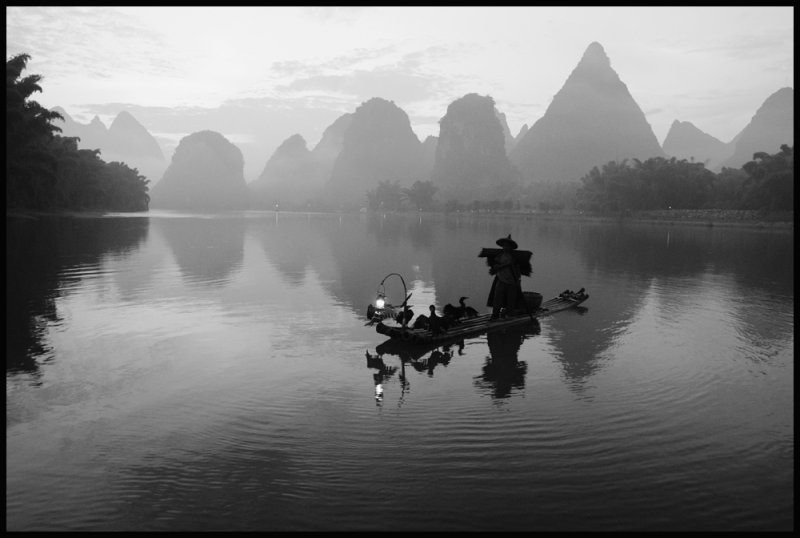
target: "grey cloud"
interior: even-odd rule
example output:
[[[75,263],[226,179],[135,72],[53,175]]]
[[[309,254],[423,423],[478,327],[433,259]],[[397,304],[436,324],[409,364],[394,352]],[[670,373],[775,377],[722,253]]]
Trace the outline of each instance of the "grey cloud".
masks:
[[[712,91],[688,93],[681,93],[675,94],[672,98],[676,101],[702,101],[712,103],[723,97],[722,92],[712,90]]]
[[[7,19],[13,19],[13,24],[7,20],[7,48],[12,51],[29,53],[40,69],[53,77],[66,73],[81,76],[104,77],[109,73],[90,67],[96,65],[113,65],[117,71],[150,73],[154,71],[164,73],[177,71],[177,66],[164,59],[165,43],[160,35],[138,24],[132,19],[108,8],[62,7],[9,7],[7,11]],[[128,46],[131,53],[120,57],[120,51]],[[110,47],[109,42],[116,46]]]
[[[427,62],[435,61],[452,55],[454,51],[450,47],[434,46],[426,49],[405,54],[397,66],[406,69],[417,69],[424,68]]]
[[[270,70],[277,76],[295,76],[302,75],[306,77],[314,75],[319,75],[332,70],[347,70],[357,68],[358,65],[370,60],[385,59],[396,52],[395,47],[390,46],[377,49],[357,49],[346,55],[341,55],[322,62],[313,63],[294,60],[290,60],[271,63]]]
[[[319,69],[314,66],[309,65],[308,63],[295,60],[288,60],[290,61],[273,62],[270,67],[270,71],[277,75],[290,76],[296,75],[300,73],[308,74]]]
[[[441,118],[444,114],[444,110],[441,115],[436,116],[434,115],[423,115],[425,114],[415,115],[417,114],[412,115],[413,119],[417,122],[427,124],[435,124],[439,122]]]
[[[336,69],[348,69],[353,68],[366,61],[384,58],[396,53],[396,49],[393,45],[376,49],[364,49],[366,48],[357,49],[348,54],[335,57],[323,64],[324,67]]]
[[[274,94],[284,98],[304,98],[323,106],[335,106],[341,110],[342,105],[355,106],[373,97],[381,97],[396,101],[401,107],[417,102],[430,99],[439,102],[447,102],[473,90],[474,77],[465,75],[443,75],[435,71],[435,63],[460,55],[467,54],[471,47],[467,44],[455,44],[446,46],[437,45],[409,53],[401,54],[394,45],[373,49],[358,49],[322,62],[311,63],[294,60],[272,63],[271,72],[276,79],[283,79],[283,83],[276,83],[272,88]],[[380,64],[372,69],[363,67],[369,64]]]
[[[428,99],[436,95],[439,81],[427,76],[384,69],[371,71],[360,70],[340,75],[317,75],[299,79],[276,89],[284,91],[306,91],[335,92],[346,95],[351,95],[361,102],[374,97],[381,97],[405,103]]]
[[[761,58],[765,56],[772,57],[774,54],[774,50],[779,50],[783,48],[785,43],[790,40],[791,36],[786,37],[777,35],[769,36],[756,36],[739,36],[724,44],[716,46],[691,49],[686,53],[716,53],[721,52],[735,59],[748,59]]]
[[[291,111],[300,110],[321,110],[340,113],[352,112],[359,103],[355,102],[351,95],[338,95],[331,93],[323,94],[280,96],[240,98],[229,100],[224,103],[225,107],[278,109]]]
[[[658,107],[654,108],[651,108],[642,112],[648,117],[650,116],[659,115],[657,114],[667,113],[668,111],[662,107]]]

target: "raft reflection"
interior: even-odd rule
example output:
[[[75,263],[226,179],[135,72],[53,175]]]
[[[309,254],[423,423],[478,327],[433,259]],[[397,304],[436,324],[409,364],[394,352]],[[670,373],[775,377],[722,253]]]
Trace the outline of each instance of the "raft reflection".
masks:
[[[425,372],[432,378],[437,365],[447,367],[454,356],[464,354],[465,339],[461,338],[442,344],[414,344],[390,339],[376,347],[376,355],[366,351],[367,368],[377,370],[373,375],[376,401],[380,404],[383,400],[384,385],[398,373],[402,391],[400,399],[401,403],[410,384],[405,374],[406,363],[419,373]],[[531,324],[500,329],[485,333],[490,354],[482,368],[482,374],[475,377],[475,386],[488,392],[494,398],[507,398],[516,389],[524,388],[527,363],[518,359],[519,351],[525,339],[540,334],[541,328],[538,320],[533,319]],[[384,355],[400,357],[400,366],[387,366],[384,360]]]

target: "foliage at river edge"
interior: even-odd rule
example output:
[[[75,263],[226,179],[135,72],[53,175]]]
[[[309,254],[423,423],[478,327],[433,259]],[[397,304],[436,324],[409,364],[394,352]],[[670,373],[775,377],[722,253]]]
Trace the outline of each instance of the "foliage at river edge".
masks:
[[[21,76],[30,58],[29,54],[18,54],[7,61],[6,209],[146,212],[149,203],[148,180],[135,169],[121,162],[106,162],[101,159],[99,150],[78,149],[78,138],[57,135],[62,130],[50,122],[56,119],[63,119],[60,114],[46,109],[30,97],[36,92],[42,92],[40,75]]]

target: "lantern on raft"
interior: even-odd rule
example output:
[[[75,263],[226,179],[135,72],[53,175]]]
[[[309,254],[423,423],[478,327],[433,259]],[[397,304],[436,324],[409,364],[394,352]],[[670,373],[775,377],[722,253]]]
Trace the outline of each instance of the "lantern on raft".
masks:
[[[378,287],[374,304],[369,304],[367,308],[367,317],[369,321],[365,324],[373,324],[388,318],[396,318],[402,312],[400,319],[403,328],[405,328],[410,317],[409,313],[413,314],[407,305],[411,295],[407,290],[406,284],[402,276],[398,273],[390,273],[383,278]],[[386,298],[385,283],[388,278],[394,276],[398,277],[403,286],[405,300],[397,307],[387,302]]]

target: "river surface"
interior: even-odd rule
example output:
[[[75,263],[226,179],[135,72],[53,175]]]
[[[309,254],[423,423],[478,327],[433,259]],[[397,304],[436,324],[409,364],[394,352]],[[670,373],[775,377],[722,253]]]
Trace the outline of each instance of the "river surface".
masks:
[[[18,531],[791,531],[794,523],[794,347],[793,232],[663,224],[556,222],[514,217],[294,214],[266,212],[199,214],[154,212],[140,214],[7,220],[7,338],[6,529]],[[401,303],[405,284],[417,314],[468,297],[467,303],[484,313],[492,276],[478,252],[509,233],[532,257],[533,273],[522,285],[548,299],[567,289],[587,289],[589,301],[521,328],[488,333],[437,349],[377,354],[385,338],[364,317],[382,282],[391,303]]]

